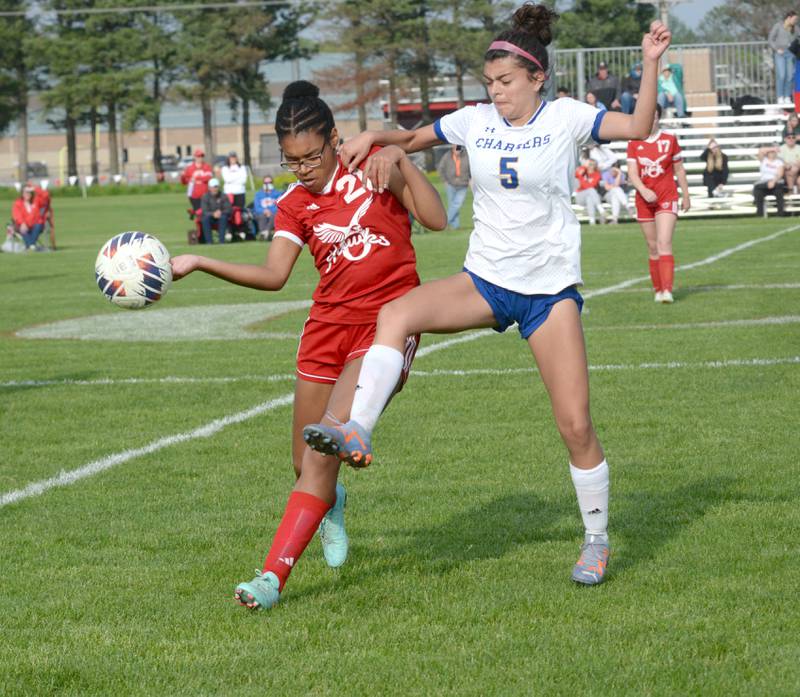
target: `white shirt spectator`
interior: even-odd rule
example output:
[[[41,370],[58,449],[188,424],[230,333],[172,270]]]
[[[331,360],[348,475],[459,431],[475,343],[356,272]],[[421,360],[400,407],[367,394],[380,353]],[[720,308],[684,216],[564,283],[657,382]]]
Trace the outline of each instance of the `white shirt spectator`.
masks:
[[[758,183],[765,183],[777,178],[781,169],[784,165],[783,161],[779,158],[771,159],[765,156],[761,161],[760,166]]]
[[[239,164],[226,165],[221,168],[221,174],[224,183],[223,192],[226,194],[236,195],[245,194],[246,190],[247,176],[247,168]]]

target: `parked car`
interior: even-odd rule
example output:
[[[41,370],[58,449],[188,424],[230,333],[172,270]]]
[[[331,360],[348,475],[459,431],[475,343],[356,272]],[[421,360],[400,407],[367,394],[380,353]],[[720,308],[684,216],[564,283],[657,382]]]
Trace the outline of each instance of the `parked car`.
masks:
[[[32,162],[28,162],[26,172],[26,179],[39,179],[48,178],[48,168],[45,162],[38,161],[34,161]]]
[[[173,154],[161,155],[161,164],[163,172],[172,172],[180,170],[179,161],[177,155]]]

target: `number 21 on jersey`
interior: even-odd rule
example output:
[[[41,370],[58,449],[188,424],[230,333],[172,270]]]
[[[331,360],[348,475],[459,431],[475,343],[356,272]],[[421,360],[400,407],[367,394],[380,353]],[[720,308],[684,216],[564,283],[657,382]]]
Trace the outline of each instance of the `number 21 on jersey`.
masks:
[[[513,189],[518,188],[519,184],[518,173],[516,167],[518,161],[518,157],[505,157],[500,159],[499,163],[500,173],[500,182],[503,187],[507,189]]]

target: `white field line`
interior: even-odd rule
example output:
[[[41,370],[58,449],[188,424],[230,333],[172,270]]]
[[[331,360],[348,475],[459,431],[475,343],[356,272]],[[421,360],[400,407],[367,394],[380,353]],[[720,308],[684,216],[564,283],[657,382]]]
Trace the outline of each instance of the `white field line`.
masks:
[[[774,284],[743,284],[711,285],[691,286],[681,285],[681,290],[685,292],[712,292],[725,291],[748,290],[795,289],[800,288],[800,283],[776,283]],[[632,288],[621,291],[623,293],[653,293],[652,288],[647,287],[643,288]]]
[[[675,270],[680,271],[690,270],[702,266],[711,264],[738,252],[752,247],[759,244],[773,240],[790,232],[800,229],[800,225],[794,225],[763,237],[757,238],[735,246],[701,260],[677,266]],[[643,276],[631,279],[614,285],[583,293],[585,299],[596,297],[622,290],[643,281],[650,281],[649,276]]]
[[[155,452],[171,445],[202,437],[209,437],[229,424],[242,422],[263,413],[291,403],[294,395],[287,394],[244,411],[215,420],[192,431],[177,434],[159,439],[138,449],[133,449],[110,455],[68,472],[63,472],[55,477],[30,484],[22,489],[13,491],[0,495],[0,507],[34,496],[39,495],[54,487],[68,485],[139,456]],[[700,261],[679,267],[679,271],[715,262],[736,252],[776,238],[793,230],[800,229],[799,225],[787,228],[765,237],[755,239],[724,251]],[[417,354],[421,357],[455,344],[473,340],[491,334],[492,330],[483,330],[439,342],[421,349]],[[649,278],[641,277],[612,286],[584,293],[585,298],[595,297],[628,287]]]
[[[142,447],[119,452],[91,462],[77,469],[61,473],[54,477],[32,483],[23,488],[0,495],[0,508],[33,496],[40,495],[52,488],[69,485],[140,456],[150,454],[169,446],[199,438],[206,438],[215,434],[227,426],[245,421],[261,414],[292,403],[294,394],[289,393],[240,412],[212,421],[194,430],[167,436],[156,440]]]
[[[279,375],[255,375],[202,377],[180,376],[168,376],[153,378],[117,378],[14,380],[0,382],[0,389],[5,388],[63,386],[101,386],[151,384],[222,384],[238,382],[282,382],[295,380],[295,373]],[[779,325],[800,323],[800,315],[690,323],[643,324],[585,327],[583,331],[618,331],[692,329]],[[492,330],[481,331],[463,335],[421,348],[417,353],[417,357],[423,357],[433,352],[489,334]],[[420,374],[415,368],[413,374]]]

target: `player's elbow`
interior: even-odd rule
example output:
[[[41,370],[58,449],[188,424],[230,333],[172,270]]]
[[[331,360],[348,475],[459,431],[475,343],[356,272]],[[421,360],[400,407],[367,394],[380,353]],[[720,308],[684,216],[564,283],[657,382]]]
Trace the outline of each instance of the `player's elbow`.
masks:
[[[445,229],[447,225],[447,218],[446,213],[443,208],[439,208],[429,219],[420,221],[428,228],[435,231],[441,231]]]

